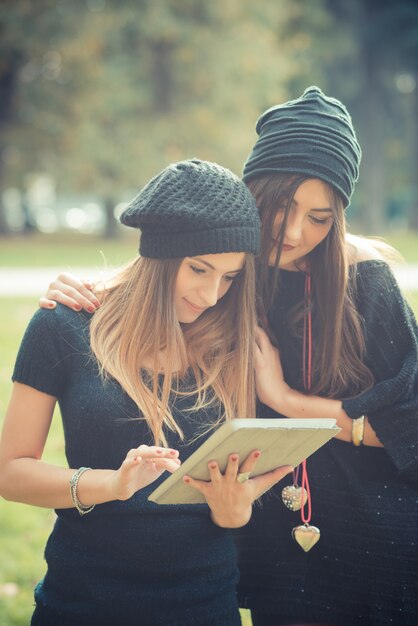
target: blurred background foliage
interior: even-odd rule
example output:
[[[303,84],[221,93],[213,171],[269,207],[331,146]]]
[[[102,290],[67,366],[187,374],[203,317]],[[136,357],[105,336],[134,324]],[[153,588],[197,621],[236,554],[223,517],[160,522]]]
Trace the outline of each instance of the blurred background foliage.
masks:
[[[348,217],[360,233],[383,234],[389,227],[418,228],[417,172],[418,130],[418,3],[414,0],[284,0],[253,2],[244,0],[141,0],[121,2],[117,0],[3,0],[0,6],[0,233],[5,236],[24,230],[53,232],[61,228],[84,230],[114,237],[119,233],[114,215],[120,203],[127,200],[152,176],[170,162],[195,156],[220,162],[238,173],[255,140],[255,120],[266,107],[299,95],[309,84],[318,84],[327,93],[343,100],[350,109],[363,150],[362,176]]]
[[[255,139],[255,122],[266,107],[299,96],[308,85],[318,84],[325,92],[343,100],[351,112],[363,151],[361,178],[347,216],[355,232],[386,236],[404,255],[408,263],[418,263],[418,4],[416,0],[173,0],[1,0],[0,5],[0,268],[50,267],[66,267],[80,273],[82,267],[103,266],[102,255],[111,266],[124,262],[137,248],[137,234],[127,232],[122,241],[115,216],[138,189],[169,162],[195,156],[219,162],[239,174]],[[0,501],[0,626],[22,626],[30,622],[33,588],[44,572],[43,547],[54,519],[53,511]],[[10,376],[21,335],[37,304],[38,295],[0,299],[0,416],[4,415],[10,391]],[[61,422],[57,411],[47,444],[45,459],[56,464],[65,463]],[[418,291],[406,294],[417,314]],[[249,612],[243,612],[243,625],[250,626]]]

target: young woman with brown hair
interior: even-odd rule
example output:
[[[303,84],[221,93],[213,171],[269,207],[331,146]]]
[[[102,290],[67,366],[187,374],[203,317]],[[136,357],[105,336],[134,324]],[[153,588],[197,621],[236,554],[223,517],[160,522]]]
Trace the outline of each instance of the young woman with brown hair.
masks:
[[[58,306],[54,311],[38,311],[30,322],[19,351],[13,375],[14,385],[0,444],[0,494],[7,499],[57,510],[57,519],[46,548],[47,573],[35,590],[36,606],[32,626],[102,626],[119,624],[153,626],[239,626],[240,620],[235,588],[238,576],[235,547],[229,529],[248,522],[254,500],[289,471],[285,467],[242,482],[238,474],[252,471],[260,454],[256,449],[244,460],[231,453],[224,476],[215,462],[209,462],[210,483],[203,483],[184,476],[184,481],[206,495],[208,505],[157,505],[147,499],[166,471],[174,472],[221,421],[255,414],[253,331],[255,325],[253,256],[259,249],[259,219],[254,200],[240,179],[216,164],[193,160],[172,165],[155,177],[132,202],[120,218],[124,224],[141,229],[140,256],[115,277],[112,285],[94,291],[101,305],[95,316]],[[62,414],[68,468],[54,466],[41,460],[56,402]]]
[[[418,330],[414,315],[403,297],[385,258],[389,248],[346,233],[345,214],[358,176],[361,153],[350,117],[344,105],[312,86],[299,98],[267,110],[256,123],[259,137],[245,165],[244,180],[256,199],[262,222],[262,248],[257,285],[267,313],[268,330],[279,351],[264,337],[258,369],[264,376],[257,384],[261,415],[297,417],[321,415],[336,417],[342,432],[309,460],[282,494],[280,488],[265,496],[264,506],[256,511],[247,527],[239,532],[241,606],[252,608],[253,626],[276,626],[286,624],[331,624],[341,626],[379,626],[391,624],[410,626],[418,621],[418,598],[416,591],[418,544],[414,538],[418,515]],[[294,390],[304,391],[308,402],[302,404]],[[308,551],[301,551],[294,538]]]
[[[257,122],[258,139],[244,167],[244,180],[256,199],[262,222],[262,247],[257,269],[258,315],[267,333],[259,330],[256,352],[256,387],[261,403],[257,413],[262,417],[335,417],[342,431],[302,466],[282,496],[280,487],[263,496],[263,506],[255,508],[249,524],[238,532],[240,573],[239,592],[241,606],[251,608],[254,626],[275,626],[293,624],[331,624],[341,626],[411,626],[418,621],[416,579],[418,568],[418,544],[415,538],[418,516],[418,333],[416,321],[393,276],[380,244],[346,233],[345,214],[358,177],[361,153],[350,116],[342,103],[323,94],[319,88],[311,87],[299,98],[266,110]],[[49,297],[59,299],[72,306],[94,306],[88,289],[73,277],[63,276],[50,288],[43,306],[54,306]]]

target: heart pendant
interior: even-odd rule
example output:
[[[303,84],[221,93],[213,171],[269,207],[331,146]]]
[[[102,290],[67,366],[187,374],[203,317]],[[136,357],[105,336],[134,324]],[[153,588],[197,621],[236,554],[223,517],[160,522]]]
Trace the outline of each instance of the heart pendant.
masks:
[[[282,500],[286,507],[293,511],[298,511],[304,506],[307,501],[308,495],[306,489],[304,488],[293,485],[289,485],[284,487],[282,491]]]
[[[292,531],[292,535],[294,539],[302,548],[306,553],[319,541],[320,537],[320,531],[317,527],[306,524],[295,527]]]

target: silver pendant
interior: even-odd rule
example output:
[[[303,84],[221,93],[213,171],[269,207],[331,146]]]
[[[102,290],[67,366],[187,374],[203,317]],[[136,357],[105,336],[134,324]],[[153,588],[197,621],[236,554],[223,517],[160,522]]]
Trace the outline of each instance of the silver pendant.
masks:
[[[307,552],[319,541],[320,537],[320,531],[317,527],[306,524],[293,528],[292,532],[292,536],[296,542],[300,545],[305,552]]]
[[[288,485],[282,489],[282,498],[283,502],[287,508],[293,511],[297,511],[301,509],[307,502],[308,496],[307,492],[305,488],[294,485]]]

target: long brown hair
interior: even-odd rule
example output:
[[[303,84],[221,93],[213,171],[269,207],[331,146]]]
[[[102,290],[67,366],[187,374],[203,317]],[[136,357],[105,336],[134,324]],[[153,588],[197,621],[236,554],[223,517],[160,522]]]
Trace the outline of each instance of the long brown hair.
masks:
[[[219,421],[241,417],[255,417],[255,389],[253,355],[253,332],[256,321],[254,301],[255,297],[254,257],[246,254],[243,268],[224,297],[192,323],[183,325],[178,322],[174,306],[174,290],[176,278],[182,259],[154,259],[138,257],[124,268],[115,278],[112,284],[99,295],[104,302],[91,320],[91,346],[103,376],[112,376],[136,403],[140,413],[150,426],[156,444],[167,445],[166,430],[171,430],[183,435],[170,410],[170,394],[198,395],[193,410],[213,405],[219,409]],[[195,382],[188,391],[179,391],[178,384],[190,367],[193,372]],[[164,377],[159,376],[160,353],[164,353]],[[144,372],[144,364],[154,364]]]
[[[328,234],[322,242],[312,250],[307,259],[311,276],[312,286],[313,349],[311,393],[333,397],[340,397],[347,394],[355,395],[373,385],[373,375],[364,362],[365,342],[362,321],[355,305],[356,289],[354,268],[349,265],[345,238],[346,231],[343,199],[331,185],[326,184],[333,209],[333,224]],[[265,319],[280,281],[279,259],[292,199],[298,187],[306,180],[306,176],[286,174],[276,174],[249,181],[248,186],[256,199],[262,223],[262,249],[257,270],[258,309],[260,318]],[[271,255],[271,235],[278,207],[283,206],[283,199],[286,207],[280,230],[275,270],[269,273],[269,259]],[[301,334],[304,309],[303,299],[290,314],[289,328],[283,330],[297,336]]]

